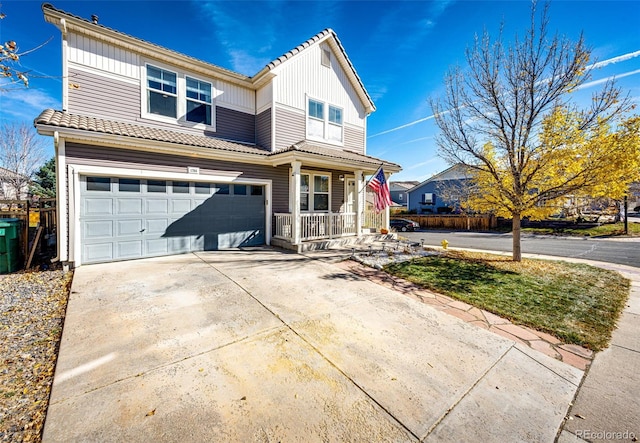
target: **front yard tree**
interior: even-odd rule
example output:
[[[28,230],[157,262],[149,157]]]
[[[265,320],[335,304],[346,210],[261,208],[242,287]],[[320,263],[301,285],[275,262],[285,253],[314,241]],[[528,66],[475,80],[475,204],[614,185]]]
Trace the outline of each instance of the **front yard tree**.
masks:
[[[531,13],[531,25],[522,38],[517,36],[511,44],[504,44],[501,35],[494,41],[486,31],[466,52],[467,68],[454,67],[445,78],[445,92],[443,97],[430,101],[440,132],[436,139],[442,156],[451,163],[464,163],[476,174],[479,195],[487,200],[479,206],[490,203],[497,214],[512,218],[513,244],[513,261],[521,261],[520,225],[523,217],[537,218],[548,214],[548,207],[562,197],[579,191],[582,185],[586,188],[596,177],[586,177],[595,172],[604,159],[590,160],[591,150],[597,148],[595,140],[606,133],[613,137],[613,129],[633,107],[613,82],[607,82],[601,91],[593,95],[590,105],[580,110],[571,100],[571,93],[590,78],[590,51],[582,37],[576,42],[548,32],[548,4],[541,13],[540,22],[536,23],[537,10],[534,2]],[[557,131],[566,125],[570,126],[571,140]],[[617,146],[610,145],[616,158],[621,160]]]
[[[17,197],[26,192],[29,184],[34,173],[43,163],[45,159],[44,150],[44,141],[36,133],[34,128],[26,124],[10,123],[12,124],[4,124],[0,133],[0,166],[11,172],[11,174],[6,174],[4,179],[14,192]]]

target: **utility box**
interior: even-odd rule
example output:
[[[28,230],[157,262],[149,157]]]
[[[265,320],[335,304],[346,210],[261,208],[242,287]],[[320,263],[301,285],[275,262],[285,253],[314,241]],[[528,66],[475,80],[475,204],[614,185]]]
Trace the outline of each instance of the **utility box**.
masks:
[[[20,269],[20,245],[19,238],[21,230],[21,220],[16,218],[9,218],[7,219],[0,219],[0,274],[4,274],[14,272]]]

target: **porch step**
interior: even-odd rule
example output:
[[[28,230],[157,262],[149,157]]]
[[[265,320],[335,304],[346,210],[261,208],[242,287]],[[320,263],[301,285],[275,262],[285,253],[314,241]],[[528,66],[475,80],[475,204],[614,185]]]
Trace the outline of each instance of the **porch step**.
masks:
[[[296,251],[296,252],[300,253],[308,251],[332,249],[339,249],[348,248],[352,246],[367,244],[381,241],[391,241],[397,239],[397,234],[393,233],[387,234],[365,234],[360,237],[345,237],[333,239],[326,239],[310,241],[306,241],[298,245],[291,244],[285,240],[279,239],[271,239],[271,245],[273,246]]]

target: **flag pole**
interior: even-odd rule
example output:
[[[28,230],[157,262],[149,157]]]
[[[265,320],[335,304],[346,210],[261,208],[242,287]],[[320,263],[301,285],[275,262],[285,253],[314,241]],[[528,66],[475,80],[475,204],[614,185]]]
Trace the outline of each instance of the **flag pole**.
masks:
[[[368,179],[366,185],[367,187],[372,178],[376,176],[378,173],[383,167],[383,163],[380,164],[380,165],[374,173],[369,180]]]

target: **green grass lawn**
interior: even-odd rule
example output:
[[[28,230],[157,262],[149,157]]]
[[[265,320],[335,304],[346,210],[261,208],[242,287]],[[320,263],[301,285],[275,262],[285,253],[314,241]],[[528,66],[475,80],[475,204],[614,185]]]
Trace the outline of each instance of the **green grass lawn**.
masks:
[[[600,350],[607,346],[616,322],[629,295],[630,282],[617,273],[586,265],[551,261],[523,259],[519,264],[506,257],[462,251],[447,251],[444,255],[427,257],[386,266],[385,271],[442,294],[458,299],[506,318],[517,324],[526,325],[551,334],[565,342],[584,346],[595,351]]]
[[[624,223],[610,223],[594,227],[588,228],[562,228],[558,229],[548,228],[522,228],[522,232],[534,234],[555,234],[575,236],[586,236],[590,237],[609,236],[620,236],[625,235],[624,230]],[[628,223],[628,236],[640,236],[640,223]]]

